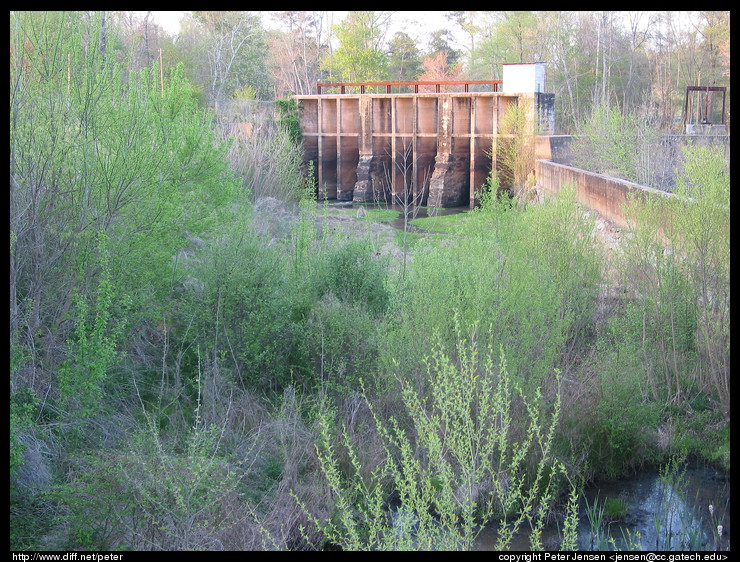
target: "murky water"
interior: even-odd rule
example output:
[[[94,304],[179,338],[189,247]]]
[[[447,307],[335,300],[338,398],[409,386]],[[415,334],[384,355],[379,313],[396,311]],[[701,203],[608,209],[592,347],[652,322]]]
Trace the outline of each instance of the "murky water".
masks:
[[[602,482],[587,489],[581,502],[578,532],[578,550],[730,550],[730,478],[712,468],[703,466],[691,466],[668,473],[656,471],[642,472],[629,479],[612,482]],[[495,527],[483,529],[476,542],[476,550],[493,550],[498,536]],[[543,531],[542,542],[546,549],[558,549],[560,544],[559,526],[551,525]],[[530,550],[529,540],[526,530],[516,536],[510,545],[511,550]],[[611,507],[611,518],[608,508],[604,507],[608,503]]]

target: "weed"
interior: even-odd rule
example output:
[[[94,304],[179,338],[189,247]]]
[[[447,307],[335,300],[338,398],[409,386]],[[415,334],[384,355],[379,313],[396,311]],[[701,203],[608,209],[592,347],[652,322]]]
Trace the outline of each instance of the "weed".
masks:
[[[585,504],[585,511],[590,527],[590,550],[605,550],[607,541],[604,535],[605,509],[603,504],[599,505],[598,494],[593,503],[589,503],[587,498],[584,498]]]
[[[621,521],[627,515],[628,507],[626,502],[622,497],[616,496],[618,497],[608,497],[604,503],[604,516],[606,520],[610,522]]]

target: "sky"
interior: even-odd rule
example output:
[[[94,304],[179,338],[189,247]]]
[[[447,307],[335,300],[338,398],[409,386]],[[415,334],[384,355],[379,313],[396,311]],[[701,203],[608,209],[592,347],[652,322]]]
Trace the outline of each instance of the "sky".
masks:
[[[387,39],[391,38],[396,31],[404,31],[420,45],[426,45],[427,41],[426,35],[443,28],[451,31],[455,39],[450,42],[452,47],[462,51],[468,44],[467,38],[460,28],[447,20],[443,11],[396,11],[393,17],[393,23]],[[171,34],[179,33],[179,21],[183,15],[191,12],[179,11],[153,11],[152,15],[155,21]],[[684,28],[690,27],[690,12],[676,12],[679,27]],[[331,12],[334,16],[334,24],[339,23],[347,15],[346,11]],[[267,29],[274,28],[275,24],[266,17],[263,17],[263,23]],[[143,17],[147,12],[138,12]]]
[[[175,34],[179,33],[180,26],[179,22],[181,17],[188,12],[180,11],[152,11],[152,16],[155,22],[166,30],[170,34]],[[145,12],[139,12],[143,15]]]
[[[427,43],[422,34],[430,34],[434,31],[444,28],[453,31],[453,27],[445,17],[443,11],[399,11],[393,16],[394,20],[388,39],[397,31],[404,31],[421,43]],[[152,11],[152,16],[155,22],[160,25],[170,34],[175,34],[179,32],[179,22],[181,17],[188,12],[182,11]],[[347,11],[336,11],[334,23],[339,23],[346,15]],[[454,48],[462,48],[462,44],[459,39],[457,44],[450,45]],[[266,27],[270,25],[270,21],[263,17],[263,22]],[[141,11],[142,17],[145,13]]]

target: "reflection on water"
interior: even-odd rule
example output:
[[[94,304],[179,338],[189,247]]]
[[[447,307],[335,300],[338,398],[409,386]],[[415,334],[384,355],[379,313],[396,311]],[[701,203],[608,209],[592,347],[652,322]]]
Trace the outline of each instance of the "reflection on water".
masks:
[[[730,546],[730,482],[728,477],[710,468],[697,466],[671,471],[651,471],[639,473],[629,480],[601,483],[586,490],[581,503],[578,531],[578,549],[584,550],[728,550]],[[619,498],[625,510],[611,519],[606,508],[601,512],[600,525],[592,523],[587,514],[588,506],[603,508],[608,498]],[[493,550],[498,536],[494,526],[483,530],[476,541],[476,550]],[[555,524],[543,531],[542,540],[545,549],[551,550],[559,548],[560,532]],[[516,535],[509,547],[512,550],[526,550],[530,548],[527,530]]]

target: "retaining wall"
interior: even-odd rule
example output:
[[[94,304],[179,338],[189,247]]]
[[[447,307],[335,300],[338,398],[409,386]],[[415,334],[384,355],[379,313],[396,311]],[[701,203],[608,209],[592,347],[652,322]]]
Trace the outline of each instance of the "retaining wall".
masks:
[[[543,193],[557,194],[563,185],[570,184],[575,185],[577,200],[586,207],[598,212],[606,219],[622,227],[628,227],[627,218],[624,213],[623,206],[628,200],[628,196],[634,193],[641,197],[673,197],[670,193],[639,185],[635,183],[591,172],[546,160],[538,159],[535,166],[537,188]]]

